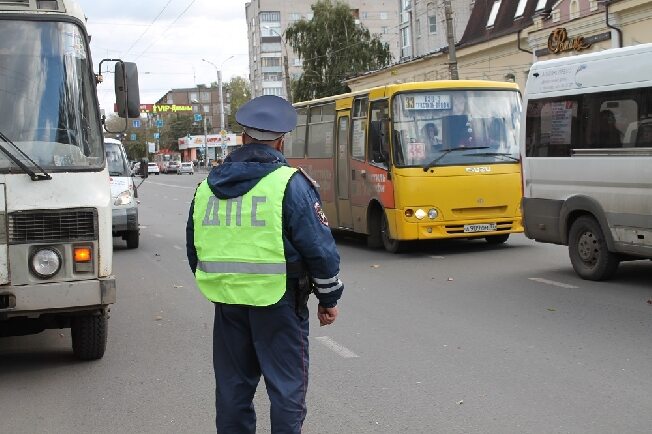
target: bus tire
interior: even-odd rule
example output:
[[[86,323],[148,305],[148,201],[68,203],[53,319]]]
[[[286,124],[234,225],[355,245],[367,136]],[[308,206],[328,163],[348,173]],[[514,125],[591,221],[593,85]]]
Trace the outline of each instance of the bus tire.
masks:
[[[375,208],[370,214],[369,218],[368,227],[369,234],[367,236],[367,247],[374,249],[379,249],[383,247],[383,243],[381,233],[381,221],[383,213],[382,209]]]
[[[139,230],[135,229],[137,230],[134,230],[128,231],[125,238],[127,243],[127,247],[130,249],[134,249],[139,247]]]
[[[403,249],[404,244],[400,241],[391,238],[389,229],[389,225],[387,217],[385,213],[383,213],[381,223],[381,237],[383,245],[386,251],[392,253],[400,253]]]
[[[499,235],[494,235],[486,236],[485,239],[486,242],[491,245],[497,245],[505,243],[508,239],[509,238],[509,234],[501,234]]]
[[[76,357],[81,360],[97,360],[102,358],[105,352],[107,340],[108,319],[105,313],[98,315],[90,315],[75,317],[71,319],[71,331],[73,352]]]
[[[569,232],[568,244],[570,261],[576,273],[582,278],[586,280],[598,281],[610,279],[617,270],[620,261],[617,255],[609,251],[604,235],[598,222],[592,216],[580,216],[572,225]]]

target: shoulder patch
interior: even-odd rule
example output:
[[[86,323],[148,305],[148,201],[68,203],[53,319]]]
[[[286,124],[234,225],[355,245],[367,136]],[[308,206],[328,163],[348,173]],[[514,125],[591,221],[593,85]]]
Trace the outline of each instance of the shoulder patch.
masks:
[[[298,171],[304,176],[315,189],[318,189],[320,186],[317,181],[312,178],[303,168],[299,167],[298,166]]]
[[[321,207],[320,201],[316,201],[313,206],[316,215],[318,219],[323,225],[328,227],[329,225],[327,218],[324,212]]]

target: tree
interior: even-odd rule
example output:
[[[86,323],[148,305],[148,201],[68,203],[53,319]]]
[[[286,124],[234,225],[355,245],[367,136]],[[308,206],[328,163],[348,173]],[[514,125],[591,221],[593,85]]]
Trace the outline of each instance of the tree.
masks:
[[[391,54],[388,44],[382,42],[378,36],[371,35],[368,29],[356,23],[349,6],[341,1],[321,0],[312,5],[313,17],[310,21],[303,19],[288,27],[285,33],[286,39],[296,54],[303,58],[303,73],[293,85],[293,95],[295,102],[344,93],[351,90],[341,81],[347,77],[386,66],[391,62]]]
[[[242,105],[251,99],[250,82],[241,76],[234,76],[229,82],[225,84],[223,91],[225,96],[227,92],[230,93],[230,111],[228,117],[228,124],[233,132],[239,133],[242,132],[242,128],[235,120],[235,114]]]

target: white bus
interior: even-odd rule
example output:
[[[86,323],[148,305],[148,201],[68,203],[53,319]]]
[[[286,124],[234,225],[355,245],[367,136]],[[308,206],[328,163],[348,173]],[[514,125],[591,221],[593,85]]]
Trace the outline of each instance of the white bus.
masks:
[[[622,260],[652,258],[652,43],[589,54],[535,63],[530,70],[525,93],[524,109],[525,124],[521,139],[521,151],[523,160],[524,193],[523,206],[525,233],[530,238],[543,242],[567,245],[572,266],[580,277],[591,280],[604,280],[613,276]]]
[[[7,0],[0,2],[0,170],[0,336],[24,335],[52,328],[71,328],[73,352],[78,358],[88,360],[102,357],[106,348],[108,308],[116,299],[115,279],[112,275],[112,222],[111,195],[103,141],[102,124],[96,92],[96,82],[101,80],[94,74],[84,12],[71,0],[35,1]],[[138,116],[138,94],[136,65],[117,61],[115,72],[116,93],[119,113],[124,117]]]

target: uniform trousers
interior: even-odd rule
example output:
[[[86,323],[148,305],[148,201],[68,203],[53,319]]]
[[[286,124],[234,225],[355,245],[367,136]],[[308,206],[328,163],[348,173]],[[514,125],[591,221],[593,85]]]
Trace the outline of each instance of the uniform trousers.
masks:
[[[288,290],[278,303],[267,307],[254,307],[216,303],[213,340],[213,360],[216,383],[216,426],[218,434],[248,434],[256,432],[256,414],[252,401],[262,373],[271,405],[270,411],[272,434],[299,434],[307,411],[305,400],[308,383],[308,369],[309,363],[308,344],[309,324],[307,307],[303,307],[298,314],[295,308],[295,292]]]

